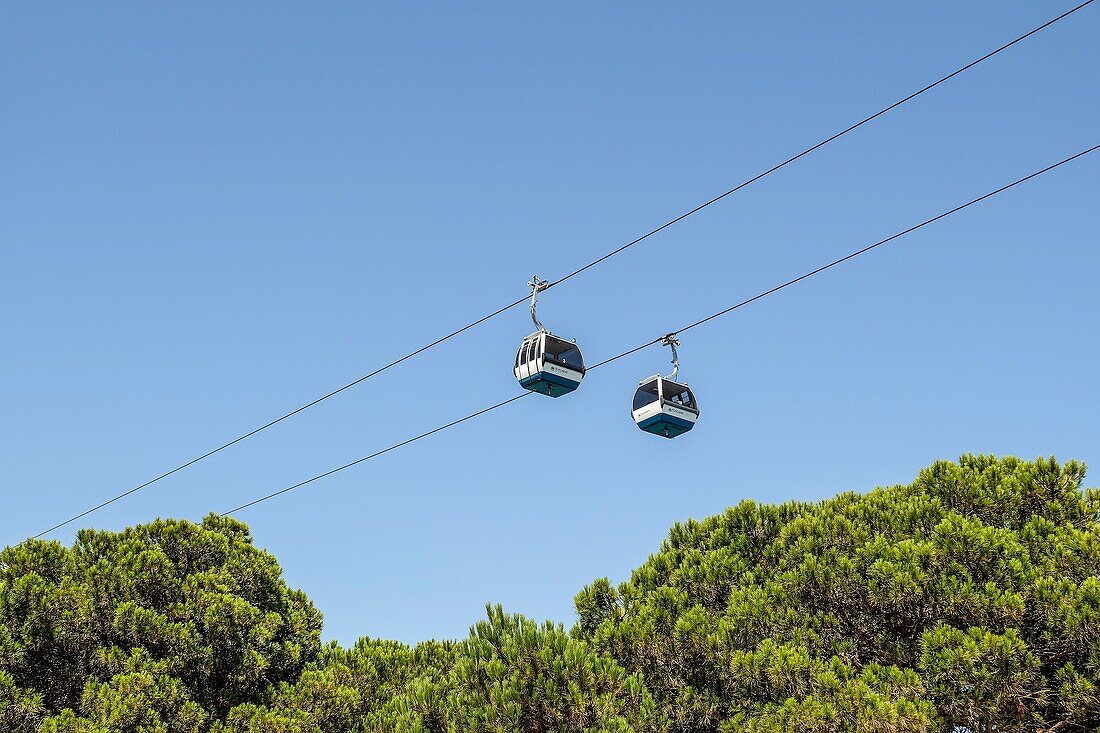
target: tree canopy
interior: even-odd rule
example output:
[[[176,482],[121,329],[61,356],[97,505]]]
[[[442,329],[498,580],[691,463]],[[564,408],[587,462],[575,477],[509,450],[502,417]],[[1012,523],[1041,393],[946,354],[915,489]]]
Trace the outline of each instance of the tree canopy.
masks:
[[[82,530],[71,548],[56,542],[31,541],[0,551],[0,730],[16,733],[333,733],[469,731],[821,731],[897,732],[1088,731],[1100,729],[1100,492],[1082,489],[1083,464],[970,455],[928,467],[911,483],[810,503],[763,505],[746,501],[717,516],[675,525],[665,543],[623,584],[598,579],[576,595],[576,626],[535,622],[491,605],[466,639],[406,644],[366,638],[349,648],[320,643],[321,615],[303,593],[287,587],[275,558],[256,547],[245,524],[212,515],[199,524],[168,519],[114,533]]]

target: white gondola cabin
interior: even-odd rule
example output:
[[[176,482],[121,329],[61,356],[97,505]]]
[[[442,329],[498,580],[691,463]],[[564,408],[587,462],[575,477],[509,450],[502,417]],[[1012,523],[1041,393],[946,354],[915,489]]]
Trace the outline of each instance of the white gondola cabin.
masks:
[[[657,374],[641,381],[633,399],[632,417],[640,429],[667,438],[673,438],[692,429],[701,414],[694,395],[686,383],[676,381],[679,371],[677,347],[680,343],[676,333],[669,333],[661,339],[661,343],[671,347],[673,370],[668,377]]]
[[[573,391],[579,386],[585,372],[582,355],[576,343],[562,339],[546,331],[536,331],[524,339],[516,356],[514,374],[522,387],[556,398]]]
[[[514,374],[523,388],[556,398],[574,391],[580,384],[585,372],[584,362],[580,350],[575,341],[557,337],[543,326],[537,315],[537,300],[539,292],[550,287],[549,283],[535,275],[528,284],[532,290],[530,306],[531,318],[537,330],[523,339],[514,363]]]
[[[633,400],[632,416],[639,428],[645,431],[668,438],[673,438],[691,430],[698,419],[700,414],[694,395],[688,386],[657,374],[640,382]]]

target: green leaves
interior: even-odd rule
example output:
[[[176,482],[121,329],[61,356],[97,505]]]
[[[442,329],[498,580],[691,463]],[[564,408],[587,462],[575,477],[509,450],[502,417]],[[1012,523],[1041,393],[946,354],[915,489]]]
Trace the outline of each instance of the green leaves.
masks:
[[[573,632],[642,676],[675,730],[955,730],[1031,730],[1070,720],[1088,729],[1100,726],[1096,679],[1100,679],[1100,503],[1096,494],[1081,492],[1082,465],[965,455],[957,464],[940,462],[922,472],[912,485],[877,489],[865,495],[847,493],[815,505],[795,503],[770,508],[746,502],[720,516],[676,525],[660,551],[617,589],[599,580],[576,597],[579,621]]]
[[[116,533],[82,531],[71,549],[54,542],[30,542],[0,551],[0,730],[21,733],[408,733],[783,731],[880,733],[1100,730],[1100,492],[1081,491],[1082,465],[965,455],[956,463],[936,462],[909,485],[839,495],[829,501],[768,506],[746,501],[718,516],[676,524],[659,550],[618,587],[601,578],[577,594],[575,628],[533,621],[492,606],[463,641],[405,644],[364,638],[350,648],[320,644],[321,617],[305,595],[286,586],[275,558],[254,547],[246,525],[213,515],[200,524],[162,520]]]
[[[942,624],[922,635],[921,675],[942,718],[975,731],[992,730],[1018,730],[1036,717],[1035,709],[1047,703],[1045,688],[1036,684],[1040,662],[1015,630],[1009,629],[1003,634],[995,634],[977,626],[964,631]]]
[[[40,693],[19,688],[9,674],[0,670],[0,729],[12,733],[33,733],[38,727],[45,714]]]
[[[82,531],[71,551],[51,542],[29,542],[0,552],[0,668],[14,687],[36,691],[43,712],[53,715],[42,729],[188,733],[207,730],[210,717],[220,717],[234,705],[262,698],[270,685],[297,677],[306,663],[319,655],[320,616],[303,595],[287,589],[275,559],[253,547],[247,529],[239,522],[211,516],[202,525],[173,521],[159,521],[119,533]]]
[[[435,680],[419,680],[389,723],[397,730],[450,730],[492,733],[511,731],[577,731],[600,730],[658,731],[662,729],[652,698],[637,675],[631,675],[611,659],[592,652],[584,642],[569,637],[560,626],[539,623],[507,614],[498,606],[487,608],[488,619],[473,626],[469,638],[456,648],[453,667]]]

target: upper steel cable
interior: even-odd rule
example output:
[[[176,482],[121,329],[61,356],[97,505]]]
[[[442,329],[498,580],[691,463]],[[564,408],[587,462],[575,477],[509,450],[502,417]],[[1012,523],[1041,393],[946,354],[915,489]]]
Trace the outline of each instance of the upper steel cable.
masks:
[[[1091,4],[1094,0],[1085,1],[931,83],[796,154],[633,240],[613,250],[548,284],[547,288],[560,284],[624,251],[761,179],[897,108]],[[531,295],[527,294],[379,368],[325,394],[147,481],[66,519],[34,535],[32,539],[39,538],[148,487],[355,386],[437,346],[527,301]]]
[[[885,114],[1016,44],[1051,25],[1091,4],[1092,0],[1086,1],[962,67],[916,91],[871,115],[749,179],[687,212],[566,275],[550,284],[549,287],[559,284],[621,252],[709,206],[746,187],[766,176],[809,154]]]
[[[671,336],[697,327],[731,312],[886,244],[1057,168],[1100,149],[1100,145],[1096,145],[962,204],[816,268],[715,313],[602,361],[588,368],[589,371],[618,360],[655,344],[662,343]],[[276,497],[341,471],[509,404],[533,393],[525,392],[429,431],[298,483],[276,491],[224,512],[221,516],[226,516]]]

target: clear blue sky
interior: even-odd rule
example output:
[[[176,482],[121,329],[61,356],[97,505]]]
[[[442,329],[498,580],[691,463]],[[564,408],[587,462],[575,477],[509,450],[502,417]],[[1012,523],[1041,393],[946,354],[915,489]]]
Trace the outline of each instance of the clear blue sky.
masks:
[[[554,279],[1070,7],[1070,2],[1034,2],[590,4],[7,3],[0,11],[0,488],[0,543],[8,544],[157,474],[521,295],[532,272]],[[572,596],[595,577],[625,580],[680,519],[706,516],[747,498],[773,503],[908,481],[929,462],[971,451],[1100,461],[1096,279],[1100,266],[1100,153],[686,335],[680,356],[704,412],[695,432],[670,442],[637,431],[627,413],[637,380],[667,366],[668,351],[654,347],[590,374],[578,392],[556,401],[536,396],[239,515],[326,615],[326,637],[349,642],[362,635],[413,640],[462,636],[486,604],[572,624]],[[1100,141],[1100,7],[1091,7],[895,112],[545,295],[541,315],[551,329],[579,340],[590,363],[619,352]],[[81,522],[113,530],[161,516],[200,519],[516,394],[510,363],[531,322],[521,308]],[[53,534],[69,544],[75,526]]]

